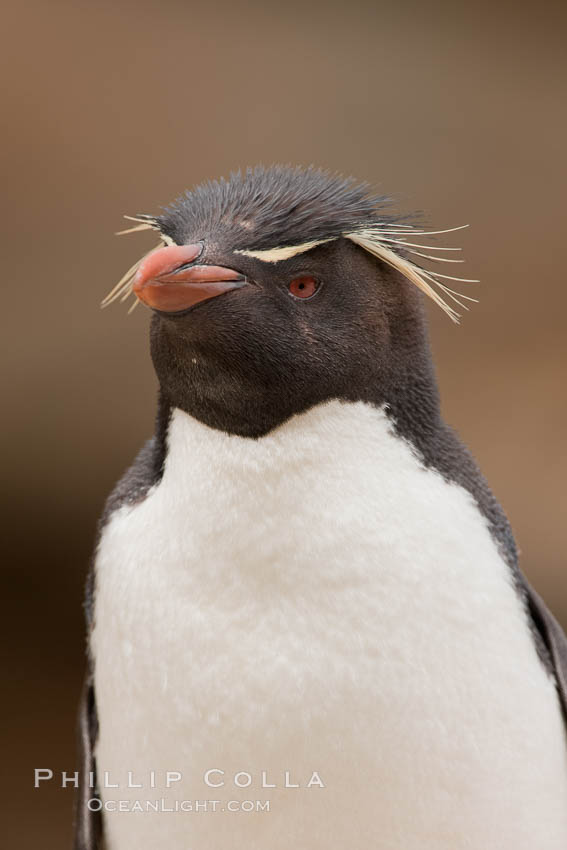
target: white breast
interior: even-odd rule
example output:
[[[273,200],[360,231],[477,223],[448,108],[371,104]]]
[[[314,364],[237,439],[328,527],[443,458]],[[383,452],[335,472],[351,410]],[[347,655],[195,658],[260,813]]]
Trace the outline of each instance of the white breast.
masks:
[[[105,529],[97,557],[95,628],[92,638],[100,732],[97,753],[98,773],[121,787],[102,789],[103,799],[134,801],[220,801],[215,812],[119,812],[105,816],[108,850],[200,850],[241,849],[410,850],[563,850],[567,845],[567,749],[555,688],[537,659],[524,614],[508,570],[471,495],[422,465],[408,444],[394,435],[384,412],[365,405],[330,402],[297,417],[258,441],[230,436],[208,428],[176,409],[172,418],[164,477],[140,505],[118,509]],[[231,801],[270,801],[270,812],[221,811]],[[164,771],[180,771],[183,780],[164,790]],[[210,776],[225,786],[208,788],[202,777],[210,769],[223,770]],[[306,786],[315,771],[324,785]]]

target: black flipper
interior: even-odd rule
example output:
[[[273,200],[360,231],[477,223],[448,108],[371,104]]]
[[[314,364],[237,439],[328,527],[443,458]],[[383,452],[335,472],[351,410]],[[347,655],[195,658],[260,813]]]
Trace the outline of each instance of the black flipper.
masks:
[[[96,706],[92,660],[89,656],[87,670],[78,714],[78,769],[80,773],[80,781],[75,804],[75,825],[73,850],[103,850],[103,820],[101,812],[90,811],[87,805],[88,801],[97,795],[96,788],[89,785],[89,775],[93,773],[96,787],[96,768],[94,753],[98,731],[98,719]],[[107,500],[98,531],[99,538],[112,513],[124,504],[133,504],[143,500],[149,490],[162,476],[165,451],[165,437],[170,411],[166,404],[160,403],[156,429],[159,439],[154,437],[148,441],[139,453],[133,464],[119,481]],[[90,638],[94,620],[95,562],[93,557],[87,577],[85,607],[88,634]]]
[[[79,762],[78,767],[80,780],[75,802],[75,824],[73,850],[100,850],[102,846],[102,816],[100,811],[90,811],[87,804],[89,800],[96,796],[96,788],[90,787],[89,776],[93,772],[96,787],[96,777],[94,751],[98,728],[94,690],[91,673],[87,673],[81,697],[78,719],[78,748]]]
[[[558,694],[561,702],[566,722],[567,724],[567,638],[563,630],[553,615],[549,610],[539,595],[526,581],[525,588],[527,593],[528,609],[534,624],[547,650],[552,670],[557,683]]]

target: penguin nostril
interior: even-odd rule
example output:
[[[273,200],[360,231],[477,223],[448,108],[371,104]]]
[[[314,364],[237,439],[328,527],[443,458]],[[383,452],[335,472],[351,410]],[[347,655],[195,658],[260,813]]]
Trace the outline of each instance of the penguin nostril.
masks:
[[[200,241],[193,246],[196,248],[200,246],[200,250],[198,254],[193,258],[188,260],[177,268],[173,270],[173,274],[174,273],[180,272],[193,266],[198,264],[198,262],[202,255],[204,250],[204,242]]]

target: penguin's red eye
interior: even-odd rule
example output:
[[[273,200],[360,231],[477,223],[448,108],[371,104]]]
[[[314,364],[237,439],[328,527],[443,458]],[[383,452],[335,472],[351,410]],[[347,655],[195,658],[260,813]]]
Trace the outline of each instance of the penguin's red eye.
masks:
[[[302,276],[292,280],[289,284],[289,293],[296,298],[307,299],[313,296],[317,290],[319,286],[318,282],[312,276]]]

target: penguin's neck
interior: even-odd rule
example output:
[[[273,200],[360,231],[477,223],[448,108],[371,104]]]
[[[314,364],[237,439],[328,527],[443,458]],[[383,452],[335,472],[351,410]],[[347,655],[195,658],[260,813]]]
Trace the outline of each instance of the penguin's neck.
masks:
[[[347,479],[358,454],[365,455],[370,443],[383,449],[384,468],[380,471],[387,477],[396,478],[396,469],[389,464],[388,453],[392,445],[401,444],[407,447],[410,442],[397,433],[395,423],[389,415],[386,406],[378,407],[359,401],[354,402],[332,399],[291,417],[262,437],[249,438],[227,433],[209,426],[176,407],[158,417],[158,438],[163,470],[163,484],[170,487],[174,482],[181,488],[191,477],[191,470],[198,469],[212,481],[225,482],[224,486],[245,484],[285,476],[291,481],[314,467],[342,481]]]
[[[349,444],[359,437],[360,415],[370,429],[380,424],[383,440],[387,433],[409,443],[423,466],[438,471],[446,481],[458,484],[470,493],[484,516],[505,559],[514,572],[517,568],[517,554],[514,539],[505,514],[486,483],[475,462],[454,431],[445,424],[440,415],[438,391],[431,359],[423,359],[421,369],[408,369],[386,384],[390,387],[384,399],[384,390],[375,384],[365,391],[355,387],[349,395],[321,402],[288,418],[266,434],[258,438],[243,437],[212,427],[176,406],[160,390],[156,422],[154,464],[154,482],[160,482],[167,464],[173,468],[172,452],[184,451],[183,446],[193,445],[195,451],[211,453],[212,468],[218,469],[221,456],[226,469],[232,467],[244,458],[270,457],[270,463],[275,463],[270,449],[289,440],[290,459],[302,445],[307,453],[320,442],[319,429],[325,432],[336,427],[334,412],[341,411],[339,421],[350,422],[343,434],[345,442],[343,455],[350,456]],[[336,456],[340,456],[339,434],[335,433],[333,445]],[[278,462],[285,463],[285,457],[280,457]]]
[[[390,316],[387,338],[382,347],[363,346],[360,352],[349,351],[336,363],[329,363],[316,378],[309,374],[303,381],[286,380],[285,370],[267,380],[257,380],[254,374],[239,375],[237,370],[201,352],[194,360],[198,368],[188,370],[180,366],[181,378],[171,367],[171,359],[166,359],[168,369],[157,355],[164,332],[156,322],[152,323],[153,357],[160,383],[157,436],[162,446],[172,410],[178,408],[209,427],[225,433],[253,439],[262,438],[282,426],[293,417],[331,400],[359,402],[386,409],[398,433],[419,447],[430,439],[442,428],[438,387],[425,324],[420,311],[412,313],[409,319],[405,312],[395,320]],[[184,353],[175,351],[178,357],[183,359]]]
[[[353,403],[335,399],[318,405],[292,417],[263,437],[254,439],[228,434],[208,426],[177,408],[172,409],[167,427],[162,477],[158,487],[176,507],[185,505],[194,520],[201,515],[205,524],[214,516],[219,528],[224,525],[229,514],[239,526],[238,538],[247,542],[251,523],[256,523],[255,535],[260,532],[266,518],[281,517],[281,505],[286,504],[287,526],[298,524],[299,533],[303,535],[302,517],[311,516],[312,527],[324,506],[306,505],[310,492],[317,501],[322,497],[322,489],[336,494],[345,511],[360,510],[361,490],[378,486],[392,492],[402,492],[406,483],[413,489],[422,481],[425,500],[428,480],[423,460],[412,445],[398,434],[385,409],[358,401]],[[404,475],[408,463],[411,474],[406,482]],[[355,521],[352,533],[357,534]]]
[[[191,420],[196,430],[200,424],[207,432],[216,432],[220,435],[235,436],[255,441],[281,429],[290,421],[328,402],[362,402],[376,409],[384,410],[396,433],[408,441],[426,457],[428,444],[439,440],[444,427],[440,412],[439,394],[434,370],[428,348],[414,362],[407,353],[394,358],[395,366],[377,375],[372,375],[336,388],[334,392],[324,391],[310,399],[299,401],[266,428],[265,424],[271,418],[259,409],[257,398],[251,399],[246,406],[248,420],[245,424],[234,419],[234,427],[217,427],[205,409],[186,395],[178,400],[171,399],[163,389],[159,390],[155,432],[160,470],[165,462],[172,418],[182,419],[179,414],[184,411],[188,418],[184,420],[189,429]],[[231,422],[231,411],[226,409],[224,419]]]

